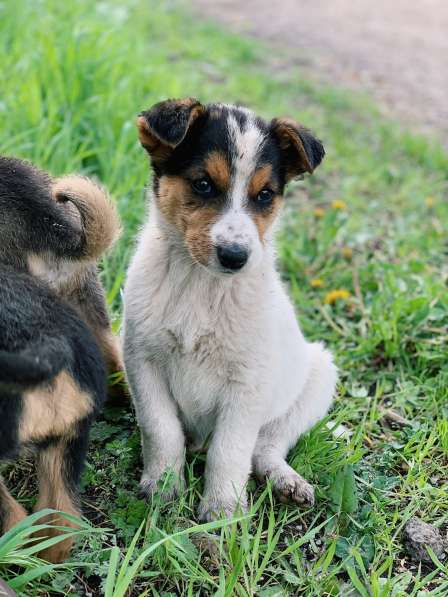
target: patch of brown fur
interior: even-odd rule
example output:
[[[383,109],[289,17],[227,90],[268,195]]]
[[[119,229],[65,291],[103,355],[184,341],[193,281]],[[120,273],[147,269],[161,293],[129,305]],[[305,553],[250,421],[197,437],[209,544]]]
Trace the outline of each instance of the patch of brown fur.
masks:
[[[61,442],[47,448],[39,453],[38,466],[39,497],[34,509],[35,512],[48,508],[66,513],[79,518],[81,514],[78,507],[65,482],[64,458],[66,447],[65,443]],[[72,536],[38,553],[41,558],[53,563],[63,562],[68,557],[74,541]],[[75,522],[69,520],[62,515],[52,514],[39,519],[39,524],[48,524],[76,529],[78,527]],[[61,531],[55,528],[43,529],[43,530],[35,535],[45,538],[51,538],[59,535]]]
[[[266,233],[271,227],[277,216],[277,215],[281,208],[284,199],[280,196],[275,196],[272,203],[270,207],[262,211],[258,211],[254,212],[253,217],[254,223],[256,224],[261,242],[264,242]]]
[[[64,260],[58,260],[49,255],[46,259],[41,255],[30,254],[27,260],[29,272],[49,285],[57,294],[71,305],[93,333],[101,351],[109,373],[113,373],[124,370],[124,366],[119,339],[112,333],[107,312],[106,300],[104,294],[95,265]]]
[[[29,253],[27,260],[28,270],[30,274],[38,278],[47,284],[60,296],[68,297],[79,288],[83,286],[87,272],[86,262],[63,259],[58,258],[51,254],[39,254]]]
[[[93,333],[104,358],[109,373],[115,373],[120,371],[124,371],[124,364],[121,343],[118,337],[117,338],[109,328],[98,327],[91,329]]]
[[[158,207],[168,222],[175,226],[180,232],[185,232],[189,209],[187,205],[192,194],[188,181],[181,177],[177,176],[162,176],[159,181],[158,193],[156,199]]]
[[[26,518],[27,514],[26,510],[15,500],[9,492],[1,478],[0,481],[0,521],[1,525],[0,532],[5,533],[8,531],[25,518]]]
[[[86,258],[90,260],[96,260],[109,248],[118,237],[120,232],[120,224],[116,207],[104,189],[94,183],[90,179],[77,175],[68,175],[55,180],[52,186],[52,193],[56,201],[61,202],[64,206],[68,201],[79,211],[85,238],[85,247]]]
[[[260,240],[264,242],[267,230],[271,227],[281,207],[283,201],[281,196],[278,195],[273,198],[272,204],[268,207],[262,210],[254,210],[253,218],[258,230]],[[271,181],[272,171],[272,164],[266,164],[255,171],[249,183],[248,192],[250,198],[255,199],[262,189],[267,187],[271,188],[274,186]]]
[[[268,164],[257,169],[250,180],[248,190],[249,196],[254,197],[264,188],[269,185],[272,173],[272,164]]]
[[[210,237],[210,230],[212,226],[216,221],[218,214],[217,210],[213,208],[202,208],[194,213],[190,219],[186,232],[185,237],[186,242],[191,254],[197,261],[203,265],[207,265],[209,261],[212,249],[212,245]]]
[[[67,372],[63,371],[53,380],[50,386],[37,388],[23,394],[23,407],[19,429],[19,439],[21,443],[40,440],[53,436],[63,436],[69,438],[72,434],[76,423],[87,416],[92,412],[93,404],[91,396],[80,390],[75,381]]]
[[[163,161],[169,158],[172,151],[171,147],[162,143],[152,132],[146,120],[142,115],[137,118],[137,125],[140,143],[151,156],[154,161]]]
[[[187,180],[177,176],[162,176],[159,182],[159,191],[157,197],[157,203],[161,212],[165,217],[177,230],[183,234],[188,249],[195,260],[204,265],[208,264],[212,248],[209,231],[219,215],[219,210],[214,206],[199,206]]]
[[[205,169],[212,180],[221,191],[225,191],[230,187],[231,171],[227,159],[224,153],[219,151],[212,151],[207,157],[205,164]]]
[[[296,154],[296,159],[287,161],[287,168],[286,177],[287,181],[305,172],[312,173],[313,169],[309,161],[300,136],[300,130],[304,128],[291,119],[285,118],[275,118],[272,122],[274,132],[279,140],[280,146],[283,151],[289,151],[292,149]]]

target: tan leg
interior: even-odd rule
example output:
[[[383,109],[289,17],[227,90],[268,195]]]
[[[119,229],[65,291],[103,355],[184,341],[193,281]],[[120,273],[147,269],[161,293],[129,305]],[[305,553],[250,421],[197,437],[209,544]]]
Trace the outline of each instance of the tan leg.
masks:
[[[69,486],[66,468],[67,453],[67,445],[62,441],[41,451],[38,457],[38,470],[39,496],[34,510],[39,511],[46,508],[62,511],[77,517],[81,515],[72,491]],[[40,557],[52,563],[59,563],[67,559],[75,539],[71,537],[60,542],[53,546],[46,549],[39,553]],[[47,522],[59,526],[77,528],[76,524],[61,515],[50,515],[41,519],[38,523]],[[46,529],[39,534],[47,538],[57,536],[61,532],[56,529]]]
[[[113,334],[109,328],[98,328],[95,330],[95,336],[106,363],[109,374],[124,371],[124,364],[120,340]]]
[[[108,374],[123,372],[122,378],[118,378],[116,382],[109,384],[108,391],[108,396],[107,405],[114,406],[118,407],[125,406],[130,402],[130,394],[124,379],[124,364],[120,339],[113,334],[109,328],[95,329],[95,336],[106,363]]]
[[[0,514],[1,534],[5,533],[12,528],[22,520],[27,517],[27,511],[12,497],[1,478],[0,479]]]

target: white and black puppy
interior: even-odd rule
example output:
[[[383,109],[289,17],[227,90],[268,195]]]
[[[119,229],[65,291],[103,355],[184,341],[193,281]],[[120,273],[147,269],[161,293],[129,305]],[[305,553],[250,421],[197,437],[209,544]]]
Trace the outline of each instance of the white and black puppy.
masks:
[[[285,185],[292,177],[314,170],[325,154],[322,145],[308,130],[287,119],[276,119],[267,123],[245,108],[221,104],[204,105],[193,99],[163,101],[140,115],[138,125],[141,143],[149,153],[154,175],[149,220],[144,228],[128,273],[125,291],[125,364],[142,434],[144,463],[141,487],[151,494],[166,469],[173,469],[182,486],[186,436],[197,449],[209,440],[203,497],[199,517],[208,520],[223,514],[230,516],[238,504],[246,506],[245,485],[252,469],[258,478],[269,479],[280,498],[311,506],[314,500],[313,487],[284,461],[299,436],[325,415],[331,403],[337,376],[330,353],[319,343],[307,343],[299,328],[293,308],[276,270],[272,228],[282,204]]]

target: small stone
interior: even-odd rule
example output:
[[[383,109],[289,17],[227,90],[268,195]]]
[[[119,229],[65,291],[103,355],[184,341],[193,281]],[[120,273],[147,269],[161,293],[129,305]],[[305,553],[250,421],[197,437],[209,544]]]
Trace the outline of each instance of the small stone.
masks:
[[[418,561],[426,563],[433,563],[427,550],[427,546],[431,548],[438,559],[443,560],[446,556],[446,544],[439,530],[433,525],[426,523],[413,516],[406,524],[403,530],[403,540],[404,546],[409,555],[414,561]]]
[[[16,593],[9,587],[8,587],[4,581],[0,580],[0,597],[15,597]]]
[[[192,536],[192,541],[196,548],[200,551],[204,560],[203,563],[207,569],[219,569],[221,558],[220,550],[217,538],[212,535],[205,533],[200,533]]]

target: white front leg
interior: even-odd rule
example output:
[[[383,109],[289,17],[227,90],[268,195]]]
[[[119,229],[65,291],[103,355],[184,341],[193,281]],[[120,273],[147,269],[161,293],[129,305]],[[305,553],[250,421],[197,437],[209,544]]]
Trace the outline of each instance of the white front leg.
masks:
[[[163,373],[157,365],[142,358],[126,358],[127,374],[136,411],[138,422],[141,432],[143,452],[144,467],[141,479],[141,488],[144,493],[151,494],[156,490],[158,482],[165,471],[172,471],[175,476],[174,484],[163,493],[167,499],[171,498],[184,483],[185,436],[179,419],[176,405],[170,393]]]
[[[218,417],[207,457],[204,494],[199,509],[199,515],[202,520],[212,520],[223,516],[230,517],[239,505],[244,512],[247,504],[247,497],[245,487],[251,471],[252,456],[261,425],[260,408],[259,400],[249,392],[240,390],[239,394],[226,401]]]

